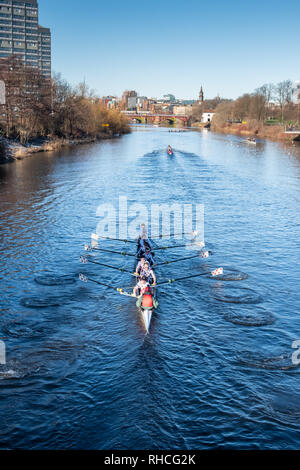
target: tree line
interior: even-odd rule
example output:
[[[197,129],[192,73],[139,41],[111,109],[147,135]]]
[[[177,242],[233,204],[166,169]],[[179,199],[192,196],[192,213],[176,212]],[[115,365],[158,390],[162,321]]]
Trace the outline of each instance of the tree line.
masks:
[[[5,59],[0,59],[0,78],[5,84],[5,104],[0,105],[0,134],[11,139],[16,139],[24,144],[36,138],[83,138],[88,137],[99,138],[106,134],[111,135],[129,133],[130,129],[126,117],[116,110],[109,110],[102,107],[99,99],[95,94],[84,82],[74,88],[58,74],[50,79],[45,77],[38,69],[26,66],[16,55]]]
[[[300,87],[296,88],[291,80],[287,80],[276,84],[265,84],[257,89],[252,93],[247,93],[243,95],[235,100],[226,99],[218,97],[193,105],[192,115],[191,116],[192,122],[201,122],[203,112],[207,111],[211,111],[215,113],[213,123],[215,127],[219,127],[228,123],[240,123],[244,122],[258,124],[269,123],[286,124],[300,126]]]
[[[214,125],[218,127],[227,123],[240,123],[244,122],[256,124],[260,124],[267,123],[287,124],[291,126],[296,126],[300,125],[300,88],[295,88],[291,80],[286,80],[276,84],[266,84],[258,88],[252,94],[245,94],[235,100],[223,100],[215,109],[215,115],[213,121]]]

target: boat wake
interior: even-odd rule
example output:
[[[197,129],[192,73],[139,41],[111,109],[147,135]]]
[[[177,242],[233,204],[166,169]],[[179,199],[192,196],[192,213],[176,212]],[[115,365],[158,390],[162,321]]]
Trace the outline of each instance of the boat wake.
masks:
[[[247,351],[243,351],[236,355],[236,359],[242,364],[250,367],[267,369],[270,370],[288,370],[297,368],[299,365],[292,363],[292,353],[283,352],[277,355],[271,356],[267,356],[262,353],[258,352]]]
[[[55,274],[49,274],[45,275],[35,276],[35,282],[40,285],[51,286],[61,286],[66,285],[73,284],[76,282],[76,278],[74,276],[70,275],[65,275],[59,276]]]
[[[275,318],[273,314],[269,312],[260,306],[254,307],[250,306],[247,310],[247,306],[244,306],[242,310],[240,309],[237,311],[231,311],[227,312],[224,316],[225,320],[237,325],[246,326],[264,326],[273,324],[275,322]]]
[[[47,324],[45,327],[45,321],[41,322],[25,317],[20,320],[13,320],[6,323],[2,325],[2,329],[5,335],[15,338],[34,338],[42,336],[48,335],[53,332],[54,328],[50,328]]]
[[[66,297],[64,296],[54,296],[44,297],[32,296],[34,297],[30,297],[21,299],[21,303],[24,307],[31,308],[40,308],[53,307],[63,305],[67,304],[66,303]]]
[[[20,362],[15,360],[11,360],[5,365],[0,365],[0,381],[7,380],[12,380],[21,379],[28,376],[37,371],[33,367],[29,367],[25,366]]]
[[[218,287],[214,289],[214,293],[213,294],[215,299],[222,302],[242,304],[257,304],[263,302],[263,298],[253,290],[249,288],[244,287],[230,286],[222,287],[218,286]]]
[[[295,425],[299,428],[300,418],[300,395],[296,392],[290,393],[285,390],[274,390],[275,394],[268,399],[264,396],[260,398],[264,406],[264,410],[268,416],[285,424],[291,425]]]

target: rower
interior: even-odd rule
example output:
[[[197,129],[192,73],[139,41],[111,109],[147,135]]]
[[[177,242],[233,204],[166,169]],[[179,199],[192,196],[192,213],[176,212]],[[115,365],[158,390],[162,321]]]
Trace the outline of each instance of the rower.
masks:
[[[142,250],[141,249],[145,251],[147,249],[153,250],[152,249],[152,245],[149,239],[147,238],[139,238],[138,241],[138,250]]]
[[[138,249],[137,253],[137,257],[141,259],[143,256],[152,266],[154,263],[154,258],[153,260],[154,254],[150,242],[146,241],[141,241],[140,246]]]
[[[140,274],[143,270],[144,265],[146,261],[145,257],[142,257],[138,263],[136,268],[135,275],[137,276],[141,275]]]
[[[148,236],[147,229],[145,224],[141,224],[140,229],[139,239],[144,239],[144,240],[148,238]]]
[[[154,252],[150,251],[152,250],[148,248],[140,248],[140,249],[137,253],[137,258],[142,259],[144,258],[151,266],[153,266],[155,262],[154,261]]]
[[[152,285],[156,285],[156,276],[154,272],[151,268],[149,262],[146,261],[143,266],[141,273],[142,278],[145,278],[150,286]]]
[[[141,224],[140,231],[137,241],[138,249],[142,246],[144,241],[148,240],[148,234],[147,229],[145,224]]]
[[[148,262],[151,267],[154,265],[154,257],[153,259],[154,253],[149,250],[147,250],[144,255],[146,261]]]
[[[139,297],[143,295],[146,290],[149,286],[149,284],[147,281],[146,277],[142,277],[138,282],[134,288],[133,291],[133,295],[137,297]],[[139,295],[137,295],[138,293],[139,291]]]

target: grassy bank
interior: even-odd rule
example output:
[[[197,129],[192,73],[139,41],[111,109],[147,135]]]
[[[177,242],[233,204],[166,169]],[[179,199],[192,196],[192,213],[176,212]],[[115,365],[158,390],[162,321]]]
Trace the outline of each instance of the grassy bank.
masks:
[[[259,139],[268,139],[273,141],[284,142],[292,142],[296,135],[285,134],[285,130],[284,126],[280,125],[247,124],[229,123],[219,126],[213,123],[212,122],[211,130],[219,133],[230,134],[236,135],[244,137],[255,137]]]

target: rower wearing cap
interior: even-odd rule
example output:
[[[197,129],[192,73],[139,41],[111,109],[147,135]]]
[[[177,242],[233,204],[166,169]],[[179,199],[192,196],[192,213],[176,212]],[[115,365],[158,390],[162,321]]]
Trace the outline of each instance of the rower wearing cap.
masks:
[[[147,281],[149,285],[156,285],[156,276],[154,272],[151,268],[149,262],[145,261],[144,265],[143,263],[143,268],[141,274],[142,278],[145,278]]]

